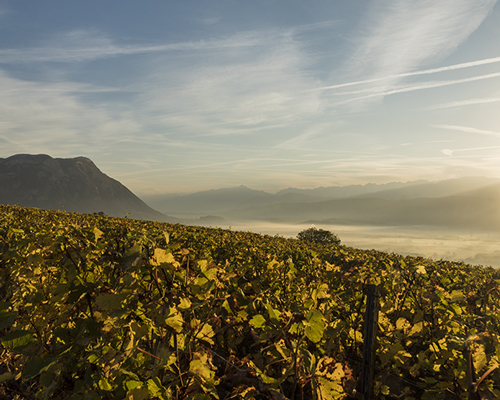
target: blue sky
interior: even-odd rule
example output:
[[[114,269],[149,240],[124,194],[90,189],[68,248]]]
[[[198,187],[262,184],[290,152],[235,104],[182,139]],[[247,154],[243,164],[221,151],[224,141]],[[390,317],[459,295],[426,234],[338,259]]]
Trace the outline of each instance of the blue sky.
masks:
[[[20,153],[48,154],[54,157],[89,156],[101,170],[139,194],[187,192],[241,185],[273,192],[290,186],[303,188],[425,179],[434,180],[473,175],[500,177],[500,5],[494,0],[341,0],[191,1],[129,0],[39,1],[0,0],[0,158]]]

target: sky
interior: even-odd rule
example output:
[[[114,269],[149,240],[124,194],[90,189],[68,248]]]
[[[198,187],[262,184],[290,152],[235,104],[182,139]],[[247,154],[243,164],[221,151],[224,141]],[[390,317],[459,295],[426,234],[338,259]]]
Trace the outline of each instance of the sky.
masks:
[[[0,158],[18,154],[43,154],[64,158],[83,156],[90,158],[103,172],[121,182],[138,195],[193,192],[242,185],[271,192],[290,187],[304,188],[426,179],[437,180],[469,176],[500,177],[500,6],[496,0],[262,0],[162,0],[132,1],[128,0],[44,1],[0,0]]]

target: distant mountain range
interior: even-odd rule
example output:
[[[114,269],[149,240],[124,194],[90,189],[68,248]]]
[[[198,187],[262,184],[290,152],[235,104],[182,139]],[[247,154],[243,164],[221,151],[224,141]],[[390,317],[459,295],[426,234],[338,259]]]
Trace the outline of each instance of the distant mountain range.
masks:
[[[275,194],[254,190],[244,186],[199,192],[193,194],[167,198],[160,197],[146,198],[147,202],[156,208],[176,217],[187,218],[200,217],[207,214],[215,215],[229,221],[259,221],[293,223],[342,224],[368,225],[431,226],[488,230],[496,230],[500,228],[500,179],[480,177],[466,177],[435,182],[424,181],[398,182],[380,185],[375,184],[326,187],[311,189],[288,188]]]
[[[198,192],[187,195],[149,196],[141,200],[122,184],[101,172],[89,158],[81,157],[68,159],[54,158],[47,155],[29,155],[21,154],[0,160],[0,204],[7,204],[86,213],[102,212],[110,216],[123,217],[127,215],[131,218],[199,225],[228,225],[234,222],[267,222],[359,225],[426,226],[488,230],[500,230],[500,179],[480,177],[469,177],[432,182],[426,181],[397,182],[379,184],[321,187],[313,189],[288,188],[273,194],[243,186]]]
[[[35,155],[19,154],[4,159],[0,157],[0,204],[6,204],[83,213],[94,213],[102,212],[110,216],[123,217],[127,215],[131,218],[160,221],[168,220],[166,216],[150,207],[119,182],[109,177],[100,171],[89,158],[81,157],[68,159],[58,158],[53,158],[47,155]]]

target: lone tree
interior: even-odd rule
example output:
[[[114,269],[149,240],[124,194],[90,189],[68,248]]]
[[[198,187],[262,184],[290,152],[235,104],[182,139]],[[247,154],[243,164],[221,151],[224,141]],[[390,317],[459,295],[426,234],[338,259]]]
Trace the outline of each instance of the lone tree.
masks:
[[[312,227],[302,231],[297,235],[297,239],[310,242],[327,245],[330,244],[340,245],[341,241],[339,237],[335,234],[329,231]]]

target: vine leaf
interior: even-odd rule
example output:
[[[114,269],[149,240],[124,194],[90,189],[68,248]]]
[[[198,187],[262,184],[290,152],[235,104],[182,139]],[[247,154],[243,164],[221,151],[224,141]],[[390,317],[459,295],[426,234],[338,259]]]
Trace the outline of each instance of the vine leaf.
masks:
[[[8,334],[3,338],[1,342],[3,346],[7,349],[14,351],[19,352],[23,350],[33,343],[32,341],[32,337],[34,333],[33,331],[25,330],[17,330]]]
[[[315,343],[319,342],[322,339],[325,327],[323,320],[323,315],[317,310],[310,310],[306,316],[306,321],[304,322],[305,328],[305,333],[308,339]]]

